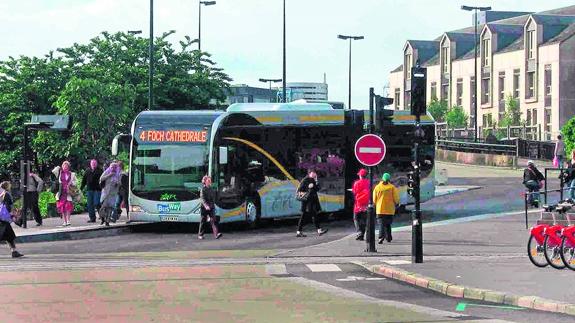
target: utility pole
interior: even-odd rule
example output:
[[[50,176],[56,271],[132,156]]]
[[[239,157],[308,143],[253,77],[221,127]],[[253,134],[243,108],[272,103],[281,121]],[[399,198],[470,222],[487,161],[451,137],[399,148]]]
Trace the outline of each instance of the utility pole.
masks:
[[[375,245],[375,224],[376,220],[374,204],[373,197],[373,180],[374,182],[373,166],[368,167],[369,175],[369,196],[367,230],[367,252],[377,252]],[[373,135],[374,125],[374,101],[375,95],[373,86],[369,90],[369,118],[368,133]]]
[[[283,0],[283,68],[282,89],[282,102],[285,103],[287,102],[286,93],[287,82],[286,69],[286,0]]]
[[[150,16],[149,20],[150,24],[149,48],[149,78],[148,83],[149,87],[148,96],[148,110],[153,110],[153,86],[154,64],[154,48],[153,39],[154,35],[153,26],[153,0],[150,0]]]

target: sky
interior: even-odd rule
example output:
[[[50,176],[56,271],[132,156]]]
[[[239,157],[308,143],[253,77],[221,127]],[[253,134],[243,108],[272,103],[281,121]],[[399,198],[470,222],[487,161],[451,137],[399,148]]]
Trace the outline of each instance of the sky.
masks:
[[[354,41],[352,45],[352,107],[363,108],[368,106],[369,87],[374,87],[377,94],[383,93],[388,79],[389,72],[401,64],[403,47],[408,39],[432,40],[444,32],[473,25],[471,13],[460,10],[461,5],[490,6],[495,10],[537,12],[573,5],[573,0],[408,0],[286,0],[287,32],[287,82],[323,82],[325,72],[329,89],[329,100],[348,103],[348,42],[337,39],[338,34],[366,36],[364,40]],[[0,60],[13,56],[42,56],[52,50],[78,43],[85,43],[103,31],[113,32],[142,29],[144,38],[149,35],[149,0],[0,0]],[[269,85],[257,82],[259,78],[282,78],[282,0],[217,0],[216,5],[202,8],[202,49],[213,55],[213,60],[233,78],[233,83],[264,87]],[[198,0],[155,0],[154,5],[154,30],[156,36],[166,31],[177,30],[170,38],[176,43],[186,35],[197,39],[198,31]]]

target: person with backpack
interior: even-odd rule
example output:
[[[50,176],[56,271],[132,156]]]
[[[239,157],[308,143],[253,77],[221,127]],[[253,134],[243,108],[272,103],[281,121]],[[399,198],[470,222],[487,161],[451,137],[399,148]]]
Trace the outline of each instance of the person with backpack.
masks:
[[[369,180],[365,178],[368,172],[364,169],[360,169],[357,174],[359,179],[354,182],[352,188],[352,192],[354,196],[354,211],[353,218],[357,233],[356,240],[363,241],[365,236],[367,213],[367,209],[369,202],[370,186]]]
[[[390,181],[392,176],[388,173],[383,173],[382,180],[374,189],[373,194],[373,199],[376,209],[377,218],[380,225],[379,234],[379,239],[378,243],[382,244],[384,240],[391,243],[392,239],[391,227],[396,210],[396,207],[399,203],[399,191]]]
[[[535,207],[539,207],[539,189],[543,186],[543,182],[545,178],[541,172],[537,168],[532,160],[527,161],[527,166],[524,172],[523,179],[523,183],[527,189],[530,194],[528,196],[528,202],[531,206]]]
[[[6,241],[10,247],[11,253],[12,258],[18,258],[23,256],[23,254],[19,253],[16,249],[15,241],[16,237],[15,233],[11,226],[12,218],[12,214],[13,202],[11,194],[11,186],[10,182],[7,181],[0,183],[0,241]]]
[[[86,170],[82,179],[80,190],[87,188],[86,196],[87,198],[87,206],[89,217],[88,223],[96,223],[96,210],[98,210],[100,206],[101,190],[100,182],[100,178],[102,174],[102,170],[99,167],[97,159],[92,159],[90,162],[89,168]]]
[[[301,202],[301,211],[302,213],[299,220],[296,235],[298,237],[307,237],[302,231],[305,219],[311,217],[319,236],[324,234],[329,230],[320,228],[318,213],[321,211],[321,205],[319,199],[318,193],[320,189],[320,186],[317,179],[317,173],[313,170],[309,170],[307,175],[300,184],[296,192],[298,200]]]

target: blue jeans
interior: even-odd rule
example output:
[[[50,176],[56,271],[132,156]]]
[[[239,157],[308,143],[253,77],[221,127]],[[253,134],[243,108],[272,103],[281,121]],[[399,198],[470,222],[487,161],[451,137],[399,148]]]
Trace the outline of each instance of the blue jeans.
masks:
[[[575,199],[575,179],[573,179],[569,184],[569,196],[571,199]]]
[[[96,211],[100,206],[101,191],[87,191],[87,207],[89,215],[89,217],[91,221],[95,221],[96,219]]]
[[[538,182],[534,180],[531,180],[527,182],[526,181],[525,185],[529,192],[533,192],[533,194],[529,194],[528,201],[531,205],[534,201],[539,201],[540,194],[539,193],[540,188],[539,186],[539,182]]]

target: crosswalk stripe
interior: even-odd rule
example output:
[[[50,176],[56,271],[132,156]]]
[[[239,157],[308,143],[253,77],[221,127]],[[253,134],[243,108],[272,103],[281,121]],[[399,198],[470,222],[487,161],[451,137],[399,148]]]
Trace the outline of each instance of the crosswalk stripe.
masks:
[[[384,263],[391,265],[404,265],[411,264],[411,262],[406,260],[383,260]]]
[[[337,265],[333,264],[306,264],[307,267],[313,272],[338,272],[342,271]]]

